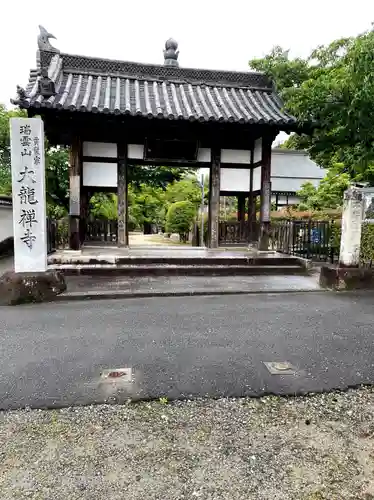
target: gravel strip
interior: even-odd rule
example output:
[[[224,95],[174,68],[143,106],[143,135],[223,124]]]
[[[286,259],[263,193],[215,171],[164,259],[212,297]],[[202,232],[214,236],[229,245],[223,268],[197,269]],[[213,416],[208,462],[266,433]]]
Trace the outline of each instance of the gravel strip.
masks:
[[[334,393],[294,398],[265,397],[261,399],[240,399],[200,400],[168,403],[164,400],[148,403],[133,403],[122,406],[105,405],[54,410],[11,411],[0,413],[0,496],[1,500],[30,499],[150,500],[155,499],[252,500],[374,500],[374,388],[362,388],[344,393]]]

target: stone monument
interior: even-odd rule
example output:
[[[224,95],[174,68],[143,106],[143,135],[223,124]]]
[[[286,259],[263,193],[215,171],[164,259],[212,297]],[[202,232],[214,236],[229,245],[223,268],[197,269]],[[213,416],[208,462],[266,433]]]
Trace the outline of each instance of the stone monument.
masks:
[[[45,174],[44,143],[44,134],[43,123],[40,118],[12,118],[10,122],[11,149],[12,189],[14,247],[14,271],[6,272],[0,279],[0,304],[13,304],[29,302],[37,302],[50,299],[66,289],[63,276],[55,271],[47,271],[47,238],[46,215]]]

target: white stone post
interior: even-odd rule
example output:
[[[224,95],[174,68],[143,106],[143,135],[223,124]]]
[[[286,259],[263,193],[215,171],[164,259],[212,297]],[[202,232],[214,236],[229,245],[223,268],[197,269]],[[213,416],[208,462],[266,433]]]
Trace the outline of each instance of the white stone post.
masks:
[[[11,142],[12,195],[13,205],[14,251],[15,273],[27,272],[45,272],[47,268],[46,202],[45,189],[44,127],[41,118],[11,118],[10,122]]]
[[[344,192],[344,201],[342,219],[342,223],[341,240],[339,265],[346,266],[354,267],[359,265],[359,261],[361,240],[361,230],[364,211],[362,189],[351,187]]]

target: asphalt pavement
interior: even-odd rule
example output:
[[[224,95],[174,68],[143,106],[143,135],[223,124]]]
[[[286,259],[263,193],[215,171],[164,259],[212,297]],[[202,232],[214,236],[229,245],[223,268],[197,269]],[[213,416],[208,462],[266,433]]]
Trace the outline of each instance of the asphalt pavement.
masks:
[[[122,402],[128,399],[256,396],[268,393],[283,394],[302,394],[374,382],[373,329],[374,320],[373,295],[323,292],[278,294],[139,299],[54,303],[0,308],[0,409],[26,407],[55,407],[104,402]],[[271,374],[264,362],[285,362],[292,364],[290,373]]]

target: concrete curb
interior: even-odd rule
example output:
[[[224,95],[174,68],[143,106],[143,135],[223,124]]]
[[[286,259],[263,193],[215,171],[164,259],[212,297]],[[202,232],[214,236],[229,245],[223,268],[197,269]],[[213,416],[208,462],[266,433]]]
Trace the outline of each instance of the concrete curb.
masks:
[[[331,290],[325,289],[312,289],[304,288],[306,289],[284,290],[286,289],[263,290],[215,290],[210,291],[200,290],[159,292],[155,291],[145,292],[113,291],[102,291],[98,292],[94,291],[80,292],[66,292],[57,296],[53,300],[53,302],[86,301],[87,300],[107,300],[120,299],[143,298],[172,297],[210,296],[239,295],[272,294],[287,294],[310,293],[320,292],[325,293],[331,292]]]

